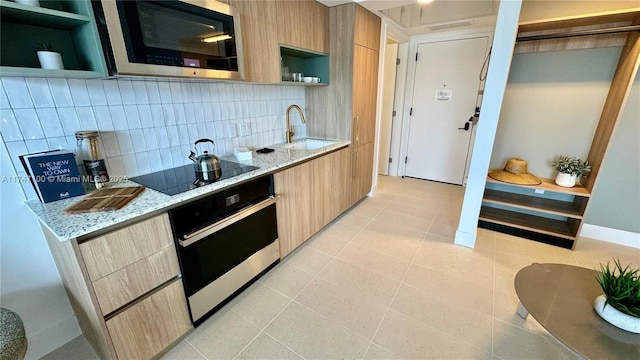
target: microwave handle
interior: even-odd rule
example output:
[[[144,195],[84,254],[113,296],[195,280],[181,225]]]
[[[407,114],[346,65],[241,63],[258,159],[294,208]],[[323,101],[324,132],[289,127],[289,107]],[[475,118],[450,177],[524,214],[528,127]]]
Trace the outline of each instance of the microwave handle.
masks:
[[[270,197],[254,205],[247,207],[232,215],[206,227],[185,235],[177,240],[182,247],[186,247],[195,243],[218,231],[235,223],[263,209],[276,203],[280,196],[275,196],[271,195]]]

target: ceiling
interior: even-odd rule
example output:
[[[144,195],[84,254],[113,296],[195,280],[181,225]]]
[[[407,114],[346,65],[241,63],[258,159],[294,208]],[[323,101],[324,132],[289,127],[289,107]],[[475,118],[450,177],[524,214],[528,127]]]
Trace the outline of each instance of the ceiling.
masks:
[[[494,26],[496,19],[499,2],[498,0],[435,0],[431,3],[420,4],[415,0],[365,0],[358,3],[366,8],[380,16],[392,21],[402,29],[408,35],[414,35],[455,30],[464,28]],[[352,2],[352,0],[317,0],[329,7]]]

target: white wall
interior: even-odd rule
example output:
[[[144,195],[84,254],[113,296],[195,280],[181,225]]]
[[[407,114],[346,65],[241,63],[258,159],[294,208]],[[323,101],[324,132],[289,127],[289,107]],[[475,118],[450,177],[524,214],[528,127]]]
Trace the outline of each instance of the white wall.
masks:
[[[208,137],[216,141],[218,155],[230,155],[237,146],[260,147],[284,141],[286,107],[291,104],[305,105],[304,87],[180,81],[78,80],[5,77],[0,80],[0,117],[1,179],[10,179],[25,173],[17,157],[22,154],[50,149],[75,147],[74,131],[99,129],[110,176],[133,176],[186,164],[190,146],[197,138]],[[24,205],[25,196],[19,183],[8,181],[0,182],[1,201],[0,206],[0,303],[17,312],[24,321],[29,343],[28,358],[38,358],[81,334],[52,258],[36,219]],[[252,134],[247,136],[229,136],[228,125],[251,123]],[[306,136],[306,129],[295,113],[292,117],[296,130],[296,138]],[[23,186],[28,198],[36,198],[31,185],[25,182]]]

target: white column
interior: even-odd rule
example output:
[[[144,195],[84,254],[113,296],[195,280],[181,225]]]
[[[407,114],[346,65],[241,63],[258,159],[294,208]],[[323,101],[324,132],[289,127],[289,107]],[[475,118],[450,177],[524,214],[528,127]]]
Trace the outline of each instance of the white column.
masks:
[[[497,126],[509,72],[517,33],[519,16],[522,0],[502,0],[500,4],[493,41],[490,61],[483,98],[482,106],[475,139],[468,178],[460,220],[454,243],[458,245],[470,247],[475,246],[478,219]]]

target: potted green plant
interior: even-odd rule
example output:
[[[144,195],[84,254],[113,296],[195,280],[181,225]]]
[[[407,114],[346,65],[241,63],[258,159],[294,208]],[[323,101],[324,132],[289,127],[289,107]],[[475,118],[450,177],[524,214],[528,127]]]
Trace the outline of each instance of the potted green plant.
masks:
[[[60,70],[65,68],[62,61],[61,54],[55,51],[50,43],[45,43],[39,42],[39,49],[37,52],[38,58],[42,69],[56,69]]]
[[[624,330],[635,333],[640,333],[640,269],[632,269],[629,264],[623,268],[618,258],[614,260],[614,265],[612,268],[608,262],[606,266],[600,264],[600,270],[596,276],[598,282],[603,290],[604,294],[597,297],[594,303],[594,309],[603,319],[616,326]]]
[[[555,181],[557,185],[564,187],[571,187],[575,186],[577,178],[591,171],[591,167],[587,161],[582,162],[579,158],[562,155],[552,162],[552,165],[558,172],[557,176]]]

